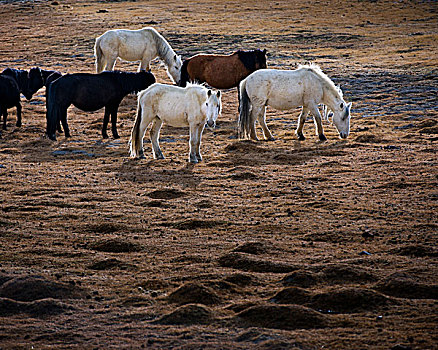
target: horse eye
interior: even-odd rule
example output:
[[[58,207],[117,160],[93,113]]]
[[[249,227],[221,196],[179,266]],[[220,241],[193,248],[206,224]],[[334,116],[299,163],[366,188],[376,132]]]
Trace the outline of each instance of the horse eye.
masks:
[[[342,102],[340,105],[341,110],[342,109],[344,108],[344,104]]]
[[[208,106],[208,103],[206,103],[206,106]]]

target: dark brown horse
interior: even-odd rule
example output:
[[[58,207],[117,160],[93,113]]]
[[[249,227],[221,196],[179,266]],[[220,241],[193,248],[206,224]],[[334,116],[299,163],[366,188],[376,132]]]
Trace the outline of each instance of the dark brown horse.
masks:
[[[225,89],[237,87],[241,81],[256,70],[266,68],[266,50],[257,50],[246,51],[240,50],[230,55],[223,55],[201,54],[196,55],[184,61],[181,70],[181,77],[180,86],[185,87],[188,82],[206,83],[212,87],[219,89]]]

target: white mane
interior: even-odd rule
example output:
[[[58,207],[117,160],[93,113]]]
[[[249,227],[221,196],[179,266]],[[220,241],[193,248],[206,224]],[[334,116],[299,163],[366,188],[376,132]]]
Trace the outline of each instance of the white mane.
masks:
[[[343,97],[343,93],[339,86],[336,86],[333,82],[321,69],[317,64],[311,64],[304,65],[300,65],[299,64],[298,69],[306,69],[310,70],[316,74],[324,84],[332,90],[334,94],[338,94],[342,100]]]
[[[155,40],[156,46],[157,44],[157,51],[160,58],[164,61],[167,66],[171,65],[172,61],[176,54],[170,45],[162,35],[157,32],[154,28],[150,27],[146,27],[142,29],[150,31]]]

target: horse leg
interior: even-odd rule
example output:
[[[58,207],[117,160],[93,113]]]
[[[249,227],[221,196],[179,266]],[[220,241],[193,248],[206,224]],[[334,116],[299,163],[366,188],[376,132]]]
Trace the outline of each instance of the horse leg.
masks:
[[[67,108],[62,108],[59,114],[59,117],[63,127],[65,135],[66,138],[71,137],[69,129],[67,122]],[[58,123],[59,123],[59,119],[55,122]]]
[[[6,106],[1,106],[1,115],[3,115],[3,124],[2,129],[5,130],[6,130],[7,118],[8,115]]]
[[[112,130],[113,138],[116,139],[120,138],[117,131],[117,117],[118,107],[121,101],[116,105],[116,106],[112,108],[111,113],[111,118]]]
[[[305,120],[308,113],[308,109],[307,106],[303,106],[303,108],[300,115],[299,116],[297,127],[295,133],[300,141],[304,141],[305,139],[303,132],[302,132]]]
[[[197,133],[197,140],[195,156],[196,156],[198,162],[200,162],[202,161],[202,157],[200,153],[200,147],[202,134],[205,126],[205,124],[199,124],[196,131]]]
[[[261,108],[256,106],[253,103],[252,109],[250,113],[250,126],[249,135],[252,140],[257,141],[259,140],[257,136],[256,129],[256,122],[261,112]]]
[[[117,56],[112,56],[106,60],[105,70],[108,71],[113,71],[116,62]]]
[[[104,118],[102,128],[102,132],[101,130],[102,136],[105,139],[109,138],[108,137],[107,130],[107,126],[109,122],[109,117],[110,113],[109,108],[105,107],[104,116]]]
[[[155,118],[152,123],[152,126],[150,130],[150,136],[152,145],[153,153],[155,159],[163,159],[165,158],[161,151],[159,144],[159,135],[161,127],[163,123],[161,119],[157,118]]]
[[[260,113],[258,115],[258,120],[263,130],[263,132],[265,140],[270,141],[274,141],[275,139],[268,128],[266,124],[266,108],[264,105],[261,109]]]
[[[143,58],[140,63],[138,71],[150,71],[150,62],[149,58]]]
[[[142,108],[141,120],[140,121],[138,126],[138,130],[137,132],[139,145],[138,146],[139,151],[138,152],[138,158],[143,159],[145,158],[143,144],[144,135],[147,128],[154,118],[154,116],[151,111],[150,108]],[[139,116],[136,117],[139,118]],[[136,136],[131,136],[134,137]]]
[[[311,104],[309,107],[312,114],[314,118],[315,125],[318,136],[319,134],[319,139],[322,141],[326,141],[327,139],[325,135],[324,134],[322,123],[322,119],[317,104]]]
[[[22,107],[19,101],[17,105],[16,104],[17,116],[16,125],[17,127],[21,127],[22,125],[22,116],[21,118]]]
[[[193,124],[190,124],[189,131],[190,135],[189,144],[189,159],[188,161],[192,163],[198,163],[198,160],[196,154],[196,147],[198,143],[198,137],[197,126]]]

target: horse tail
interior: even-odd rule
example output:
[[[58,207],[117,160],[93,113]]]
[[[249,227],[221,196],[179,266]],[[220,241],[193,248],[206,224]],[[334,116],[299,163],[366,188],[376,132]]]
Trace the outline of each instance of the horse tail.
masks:
[[[250,121],[250,116],[251,102],[248,95],[246,88],[246,79],[240,83],[239,106],[238,132],[239,139],[249,135],[250,125],[251,119]]]
[[[190,77],[188,71],[188,65],[190,61],[188,59],[184,61],[181,68],[181,75],[179,87],[186,87],[187,83],[190,81]]]
[[[100,45],[101,37],[98,37],[96,40],[94,49],[95,53],[96,61],[96,72],[99,73],[103,71],[104,67],[104,57],[103,52]]]
[[[48,137],[52,140],[56,140],[56,126],[61,117],[60,109],[56,103],[56,91],[55,84],[51,83],[48,88],[48,90],[46,93],[46,116],[47,124],[46,133]]]
[[[129,140],[130,148],[130,156],[134,158],[140,156],[141,148],[140,150],[141,145],[140,138],[141,138],[140,131],[140,126],[142,119],[142,108],[141,103],[140,96],[139,94],[137,110],[137,114],[133,129],[132,129],[130,141]]]

